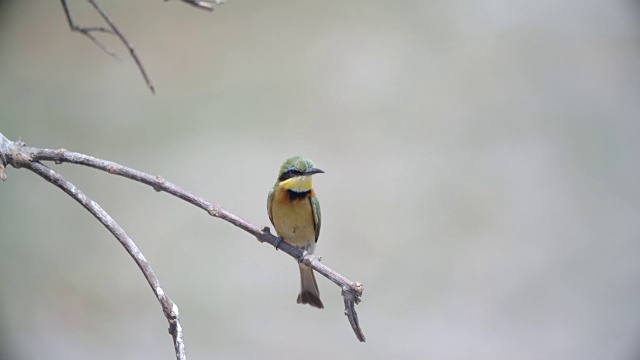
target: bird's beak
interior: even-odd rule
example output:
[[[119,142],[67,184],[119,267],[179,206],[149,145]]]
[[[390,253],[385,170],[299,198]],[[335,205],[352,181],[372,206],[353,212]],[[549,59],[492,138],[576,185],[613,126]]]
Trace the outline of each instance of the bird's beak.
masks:
[[[326,173],[322,170],[317,168],[312,168],[304,172],[304,175],[311,175],[321,173]]]

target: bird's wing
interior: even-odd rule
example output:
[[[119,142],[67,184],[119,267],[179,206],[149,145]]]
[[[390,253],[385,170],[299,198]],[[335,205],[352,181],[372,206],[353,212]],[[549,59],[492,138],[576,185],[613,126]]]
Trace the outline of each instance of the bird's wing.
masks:
[[[312,207],[312,211],[314,219],[315,226],[316,242],[317,242],[319,236],[321,225],[321,211],[319,202],[317,197],[315,196],[311,196],[310,198],[310,202]]]
[[[274,188],[271,188],[268,195],[267,204],[268,215],[271,222],[275,226],[273,219],[272,212],[272,203],[274,196]]]

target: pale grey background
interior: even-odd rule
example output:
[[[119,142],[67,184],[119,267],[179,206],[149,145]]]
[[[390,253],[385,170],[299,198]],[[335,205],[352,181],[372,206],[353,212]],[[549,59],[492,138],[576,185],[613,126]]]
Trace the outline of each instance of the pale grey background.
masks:
[[[325,311],[295,305],[299,277],[294,261],[232,226],[150,188],[86,168],[52,165],[97,201],[126,229],[153,265],[168,293],[180,307],[189,359],[637,359],[640,354],[640,171],[638,167],[640,99],[640,8],[637,1],[230,1],[210,15],[179,2],[102,0],[102,4],[136,46],[157,86],[158,94],[152,97],[124,48],[111,38],[102,37],[123,59],[122,64],[112,60],[82,36],[70,33],[58,1],[5,1],[0,10],[0,133],[35,146],[76,150],[162,176],[225,207],[255,224],[267,225],[266,197],[281,162],[291,155],[306,155],[327,172],[315,181],[323,209],[323,226],[318,251],[325,263],[365,286],[364,302],[357,308],[369,342],[358,344],[343,315],[339,289],[324,279],[319,279]],[[0,345],[7,359],[174,359],[162,312],[137,267],[112,236],[75,202],[28,171],[9,169],[9,181],[0,184]],[[95,24],[98,19],[85,1],[69,1],[80,24]]]

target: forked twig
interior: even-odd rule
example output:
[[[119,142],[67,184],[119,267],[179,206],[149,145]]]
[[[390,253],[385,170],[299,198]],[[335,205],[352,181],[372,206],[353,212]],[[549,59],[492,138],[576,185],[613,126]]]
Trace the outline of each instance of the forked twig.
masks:
[[[71,30],[83,34],[98,46],[103,51],[117,60],[120,61],[114,51],[105,45],[94,36],[92,32],[101,32],[110,34],[118,37],[120,41],[129,51],[130,55],[134,60],[146,83],[150,90],[155,94],[155,87],[132,43],[130,42],[118,28],[108,14],[98,4],[95,0],[87,0],[109,26],[108,28],[102,27],[83,27],[76,25],[71,16],[66,0],[60,0]],[[181,0],[181,1],[198,8],[210,11],[214,9],[213,5],[224,4],[224,0],[205,1],[201,0]]]
[[[106,12],[98,4],[95,0],[89,0],[89,2],[109,25],[112,31],[129,50],[129,53],[138,66],[143,77],[152,93],[155,94],[156,90],[151,79],[144,68],[144,66],[138,55],[133,47],[133,44],[129,42]]]
[[[57,163],[71,163],[87,166],[149,185],[158,192],[164,191],[204,210],[210,215],[224,220],[242,229],[256,237],[261,242],[267,242],[275,247],[277,239],[266,226],[261,229],[247,222],[218,205],[184,190],[159,176],[155,176],[109,161],[62,149],[57,150],[26,147],[23,143],[11,142],[0,134],[0,157],[3,161],[3,165],[10,164],[15,167],[26,167],[30,162],[45,161],[53,161]],[[317,256],[306,254],[301,261],[336,284],[341,288],[345,306],[345,313],[354,332],[359,341],[364,342],[365,338],[359,323],[355,307],[360,301],[363,290],[362,284],[349,280],[320,262]],[[278,248],[295,259],[300,259],[303,255],[302,251],[282,241]]]
[[[135,50],[132,43],[131,44],[118,28],[106,12],[97,4],[95,0],[88,0],[89,2],[96,10],[102,17],[109,26],[114,35],[116,35],[125,46],[126,46],[144,78],[147,85],[154,94],[155,92],[155,88],[153,83],[146,71],[143,64]]]
[[[72,31],[78,32],[86,36],[93,42],[102,50],[106,53],[111,56],[116,60],[121,61],[121,59],[116,55],[114,51],[105,45],[96,38],[91,32],[101,32],[110,34],[114,34],[112,30],[102,27],[81,27],[75,24],[72,18],[66,2],[66,0],[61,0],[62,5],[69,25]]]
[[[182,328],[179,319],[179,310],[176,304],[169,298],[161,287],[158,279],[154,271],[142,253],[132,240],[113,218],[108,215],[101,207],[70,182],[65,179],[58,173],[37,161],[30,159],[29,155],[18,150],[22,142],[6,143],[7,139],[0,133],[0,150],[3,171],[7,163],[15,167],[25,167],[61,189],[84,207],[113,234],[140,268],[161,306],[164,314],[169,324],[169,332],[172,336],[177,360],[186,360]]]
[[[25,167],[61,189],[84,207],[106,227],[118,240],[140,268],[161,306],[169,324],[169,331],[173,338],[176,355],[177,360],[186,360],[182,328],[179,321],[179,310],[176,304],[169,298],[161,287],[157,276],[144,256],[132,240],[118,224],[95,202],[89,198],[81,191],[71,183],[65,179],[58,173],[37,161],[30,161]]]
[[[99,27],[81,27],[75,24],[71,16],[66,0],[61,0],[62,5],[70,27],[72,31],[78,32],[86,36],[90,39],[100,48],[108,54],[119,60],[114,51],[106,46],[95,37],[91,32],[103,32],[117,36],[124,46],[128,49],[131,56],[134,60],[151,92],[155,94],[155,88],[153,83],[146,71],[144,66],[133,46],[133,44],[128,41],[109,16],[94,0],[88,0],[89,2],[96,10],[109,26],[109,28]]]

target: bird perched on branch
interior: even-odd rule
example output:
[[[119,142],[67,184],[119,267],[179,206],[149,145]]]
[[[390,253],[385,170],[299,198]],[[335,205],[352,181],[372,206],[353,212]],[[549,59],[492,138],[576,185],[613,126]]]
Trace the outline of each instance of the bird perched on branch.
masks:
[[[320,206],[312,184],[312,175],[325,172],[314,166],[311,160],[298,156],[286,160],[280,168],[277,181],[269,193],[267,205],[269,217],[280,239],[276,244],[276,249],[282,240],[310,254],[314,252],[321,225],[321,215]],[[319,296],[319,291],[312,268],[299,262],[301,281],[301,290],[296,302],[300,304],[307,304],[320,309],[324,308]]]

